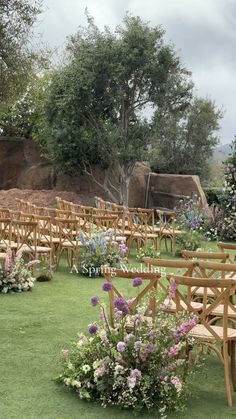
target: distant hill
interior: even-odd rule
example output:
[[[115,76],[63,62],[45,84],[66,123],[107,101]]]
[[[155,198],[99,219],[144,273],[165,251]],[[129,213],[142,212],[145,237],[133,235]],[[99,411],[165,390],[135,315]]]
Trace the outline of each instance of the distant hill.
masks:
[[[215,163],[222,163],[227,158],[231,151],[231,149],[230,144],[220,144],[220,145],[216,147],[213,153],[212,162]]]

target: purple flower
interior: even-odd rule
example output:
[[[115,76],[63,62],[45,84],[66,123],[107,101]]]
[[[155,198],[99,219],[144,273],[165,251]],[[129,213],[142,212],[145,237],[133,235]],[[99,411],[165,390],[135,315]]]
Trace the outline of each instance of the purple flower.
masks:
[[[91,334],[95,334],[97,332],[98,328],[99,327],[95,324],[93,324],[89,326],[88,329],[89,333]]]
[[[143,281],[143,279],[139,277],[135,277],[137,278],[134,278],[133,283],[133,287],[138,287],[142,285]]]
[[[92,306],[96,306],[97,305],[99,301],[99,297],[97,296],[93,296],[90,301],[91,301]]]
[[[179,351],[179,347],[176,345],[175,345],[171,347],[168,352],[168,356],[170,357],[174,357],[178,355]]]
[[[126,346],[125,342],[120,341],[120,342],[117,343],[117,351],[120,352],[124,352],[126,348]]]
[[[180,340],[182,335],[186,334],[196,325],[198,321],[198,317],[196,316],[194,316],[187,321],[182,324],[174,333],[174,337],[178,343],[179,339]]]
[[[154,351],[154,347],[153,344],[149,343],[146,348],[147,353],[152,353]]]
[[[102,287],[102,290],[106,292],[108,292],[112,290],[112,283],[110,282],[105,282]]]
[[[134,337],[135,336],[131,333],[130,333],[126,335],[124,339],[126,343],[127,341],[127,343],[130,342]]]
[[[131,377],[133,377],[137,379],[141,379],[141,377],[142,375],[140,370],[136,369],[132,370],[131,369],[130,376]]]
[[[114,304],[115,308],[117,308],[117,310],[121,310],[122,312],[122,310],[127,304],[124,298],[120,297],[119,297],[115,299]]]

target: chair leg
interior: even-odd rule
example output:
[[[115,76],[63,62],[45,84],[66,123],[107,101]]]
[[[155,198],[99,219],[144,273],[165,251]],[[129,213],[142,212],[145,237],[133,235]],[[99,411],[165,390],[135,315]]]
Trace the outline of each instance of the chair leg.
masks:
[[[228,344],[229,343],[225,342],[223,344],[223,351],[224,367],[225,383],[226,387],[227,403],[229,407],[232,407],[232,400],[230,384],[230,380],[229,363],[228,348]]]
[[[233,388],[236,393],[236,358],[235,360],[236,356],[236,341],[231,341],[231,375],[233,387]]]

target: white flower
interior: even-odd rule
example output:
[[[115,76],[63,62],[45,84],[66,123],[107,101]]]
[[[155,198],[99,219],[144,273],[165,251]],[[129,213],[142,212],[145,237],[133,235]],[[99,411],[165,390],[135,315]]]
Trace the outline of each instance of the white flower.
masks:
[[[76,380],[73,380],[71,383],[72,386],[78,388],[82,387],[81,386],[81,382]]]
[[[69,378],[65,378],[64,381],[64,382],[68,387],[70,385],[71,381]]]
[[[72,363],[70,362],[69,361],[67,365],[68,369],[73,370],[73,368],[74,368]]]
[[[86,364],[81,367],[83,368],[81,368],[84,373],[86,373],[90,371],[91,369],[89,365],[87,364]]]

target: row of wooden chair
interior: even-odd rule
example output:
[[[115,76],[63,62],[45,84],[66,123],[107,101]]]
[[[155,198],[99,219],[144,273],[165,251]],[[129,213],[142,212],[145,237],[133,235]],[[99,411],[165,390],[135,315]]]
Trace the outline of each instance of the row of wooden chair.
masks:
[[[154,322],[156,309],[160,306],[169,313],[185,312],[197,317],[196,325],[192,325],[189,331],[190,336],[198,340],[202,344],[213,350],[218,356],[224,367],[227,401],[229,406],[232,406],[232,399],[230,387],[230,373],[229,360],[231,364],[231,375],[234,392],[236,390],[235,348],[236,342],[236,307],[234,303],[234,296],[236,292],[236,265],[229,254],[224,252],[189,252],[185,251],[182,260],[172,260],[145,258],[143,260],[149,271],[144,273],[129,271],[124,271],[120,269],[104,271],[105,278],[112,283],[112,288],[109,293],[110,303],[110,315],[111,321],[114,325],[114,298],[123,296],[119,289],[119,283],[117,279],[114,284],[114,278],[134,278],[138,276],[149,283],[142,287],[134,299],[129,309],[131,315],[135,313],[135,307],[150,291],[150,302],[149,306],[151,317]],[[173,280],[176,285],[176,291],[170,302],[168,299],[169,285]],[[128,327],[132,330],[132,315],[128,322]],[[236,250],[236,245],[230,247],[230,250]],[[162,269],[168,269],[168,273]]]

